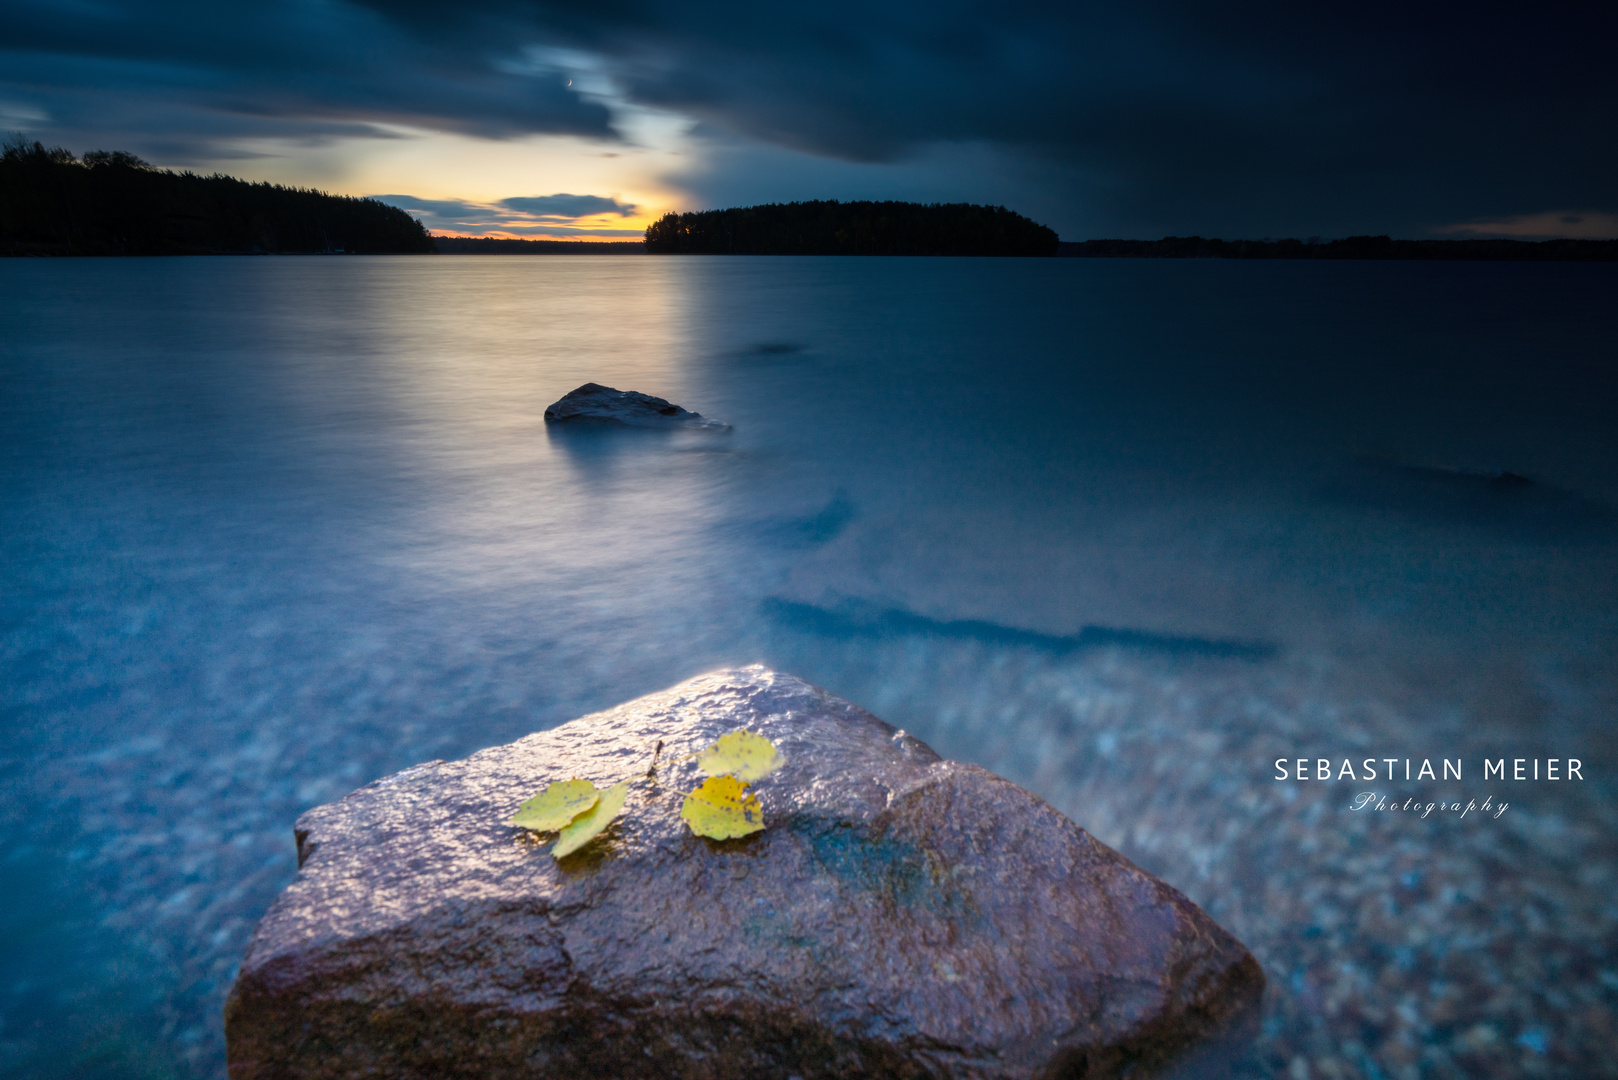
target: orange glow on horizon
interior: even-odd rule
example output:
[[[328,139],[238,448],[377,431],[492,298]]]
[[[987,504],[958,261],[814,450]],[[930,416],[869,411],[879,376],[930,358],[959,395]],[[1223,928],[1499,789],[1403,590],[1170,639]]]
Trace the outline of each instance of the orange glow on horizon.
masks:
[[[603,235],[591,233],[572,233],[561,235],[542,233],[514,233],[506,231],[493,231],[474,233],[446,229],[430,231],[433,236],[476,239],[544,240],[551,241],[623,242],[630,243],[639,242],[644,236],[643,232],[634,236],[612,235]]]
[[[648,212],[637,206],[639,212],[627,217],[607,214],[569,220],[536,221],[505,213],[497,206],[486,207],[488,217],[484,220],[463,220],[453,225],[437,227],[424,221],[432,235],[456,238],[604,242],[636,242],[643,240],[647,228],[661,217],[664,211]]]

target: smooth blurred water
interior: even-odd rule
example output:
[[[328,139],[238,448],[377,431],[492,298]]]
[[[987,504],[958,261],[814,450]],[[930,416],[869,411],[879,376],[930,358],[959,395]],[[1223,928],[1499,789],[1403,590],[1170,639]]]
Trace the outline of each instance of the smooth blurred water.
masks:
[[[1525,996],[1493,1035],[1433,1019],[1343,1039],[1309,981],[1333,953],[1287,956],[1310,928],[1264,922],[1279,873],[1319,881],[1365,875],[1300,840],[1287,866],[1219,872],[1280,819],[1325,834],[1342,826],[1270,781],[1273,758],[1359,745],[1380,756],[1472,751],[1583,756],[1583,789],[1525,794],[1521,857],[1571,860],[1521,868],[1587,921],[1560,933],[1597,1010],[1618,1003],[1610,871],[1618,627],[1618,270],[1597,265],[890,259],[444,258],[0,260],[0,646],[5,905],[0,910],[0,1071],[19,1076],[221,1076],[220,1005],[256,919],[295,872],[290,823],[305,809],[421,759],[457,757],[730,663],[765,661],[852,699],[957,757],[978,761],[1028,786],[1195,898],[1253,944],[1276,986],[1259,1065],[1272,1071],[1331,1058],[1345,1075],[1450,1075],[1481,1054],[1504,1076],[1610,1064],[1590,1028],[1536,1028],[1551,976],[1505,968],[1493,977]],[[724,436],[546,430],[544,406],[586,380],[656,394],[734,425]],[[1162,800],[1244,799],[1243,812]],[[1323,920],[1351,943],[1382,932]],[[1462,843],[1423,825],[1430,846]]]

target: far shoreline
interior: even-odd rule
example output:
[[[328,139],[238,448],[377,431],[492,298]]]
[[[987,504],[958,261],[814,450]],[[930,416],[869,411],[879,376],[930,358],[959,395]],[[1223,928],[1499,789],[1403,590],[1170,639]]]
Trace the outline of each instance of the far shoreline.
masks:
[[[1278,240],[1232,240],[1170,237],[1155,241],[1113,239],[1059,242],[1055,258],[1128,259],[1215,259],[1236,260],[1450,262],[1563,262],[1596,263],[1618,262],[1618,240],[1553,239],[1543,240],[1485,239],[1449,240],[1399,240],[1378,236],[1324,241]],[[430,236],[435,250],[409,253],[377,252],[373,254],[548,256],[625,256],[682,254],[724,258],[771,257],[744,253],[677,253],[649,251],[643,241],[574,241],[442,236]],[[0,258],[52,258],[343,257],[372,254],[341,251],[268,251],[196,250],[158,253],[76,252],[52,245],[0,242]],[[853,258],[913,257],[954,258],[1025,258],[1041,256],[886,255],[847,255]]]
[[[1543,240],[1490,239],[1400,240],[1384,236],[1364,236],[1332,240],[1233,240],[1169,237],[1157,241],[1112,239],[1058,242],[1056,257],[1118,259],[1269,259],[1278,260],[1618,262],[1618,240],[1553,239]],[[641,241],[569,241],[433,236],[438,254],[539,255],[612,255],[677,254],[652,251]],[[747,257],[747,253],[707,253],[729,257]]]

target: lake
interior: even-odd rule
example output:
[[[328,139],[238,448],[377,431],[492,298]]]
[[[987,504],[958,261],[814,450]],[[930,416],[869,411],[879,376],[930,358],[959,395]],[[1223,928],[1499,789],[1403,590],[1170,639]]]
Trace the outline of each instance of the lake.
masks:
[[[1188,895],[1254,949],[1270,979],[1262,1030],[1244,1068],[1284,1077],[1618,1076],[1618,810],[1614,713],[1618,698],[1618,266],[1586,264],[1096,260],[437,256],[433,257],[0,260],[0,754],[5,904],[0,909],[0,1071],[14,1077],[221,1077],[221,1005],[256,920],[295,873],[292,820],[370,780],[427,759],[459,757],[729,664],[764,662],[846,697],[935,746],[1019,782]],[[547,430],[544,407],[587,381],[656,394],[733,426],[723,435]],[[1464,760],[1462,781],[1276,781],[1276,758]],[[1582,782],[1484,781],[1485,758],[1580,759]],[[1352,811],[1363,789],[1401,800],[1507,800],[1503,815]]]

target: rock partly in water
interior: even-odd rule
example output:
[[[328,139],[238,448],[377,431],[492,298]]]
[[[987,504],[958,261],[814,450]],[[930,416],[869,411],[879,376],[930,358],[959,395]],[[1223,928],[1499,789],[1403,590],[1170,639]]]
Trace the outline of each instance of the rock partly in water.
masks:
[[[922,742],[797,679],[756,667],[708,674],[668,690],[459,761],[416,766],[303,815],[296,826],[301,872],[261,921],[225,1008],[229,1069],[234,1080],[330,1077],[630,1078],[1135,1077],[1194,1042],[1250,1020],[1265,979],[1250,953],[1181,894],[1098,842],[1039,798],[975,766],[944,761]],[[756,786],[768,828],[745,839],[718,842],[693,837],[678,817],[684,794],[702,781],[692,754],[744,726],[774,741],[786,765]],[[623,816],[600,838],[558,863],[532,834],[505,824],[520,803],[550,782],[576,777],[634,786]]]
[[[729,425],[703,417],[661,398],[634,391],[623,391],[593,383],[587,383],[567,394],[547,408],[544,415],[546,422],[584,425],[603,424],[653,428],[693,428],[720,431],[728,429]]]

